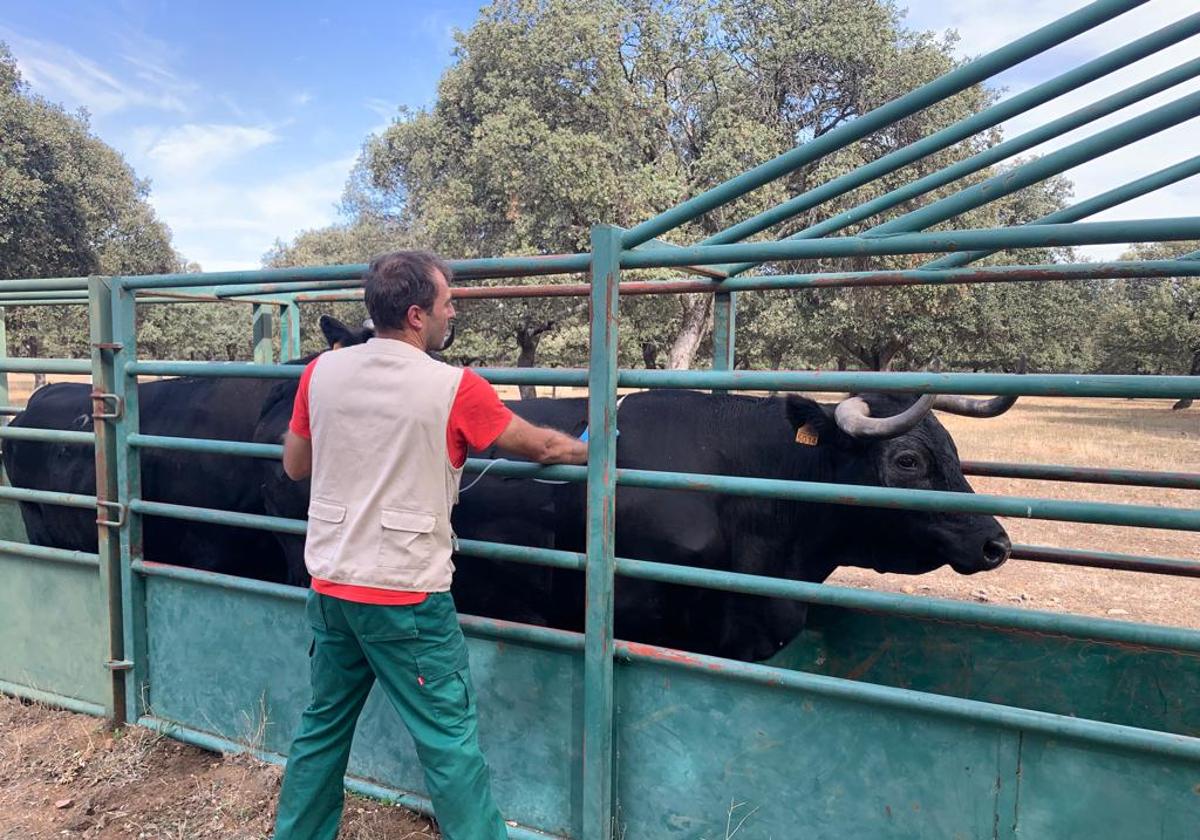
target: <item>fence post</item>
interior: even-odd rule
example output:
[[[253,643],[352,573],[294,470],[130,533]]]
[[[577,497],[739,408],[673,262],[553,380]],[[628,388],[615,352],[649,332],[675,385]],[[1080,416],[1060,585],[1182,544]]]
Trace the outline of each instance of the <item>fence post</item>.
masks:
[[[273,339],[274,335],[274,306],[267,304],[254,304],[253,309],[253,359],[256,364],[271,364],[274,359]]]
[[[734,292],[719,292],[714,294],[713,359],[712,369],[726,371],[733,369],[735,360],[736,311],[736,297]],[[715,389],[713,393],[724,393]]]
[[[280,345],[281,349],[280,362],[292,361],[300,358],[301,348],[300,306],[296,301],[292,301],[280,307],[281,339]]]
[[[0,359],[7,358],[6,310],[0,306]],[[0,372],[0,406],[7,406],[10,404],[9,395],[9,385],[7,372]],[[8,419],[7,414],[0,419],[0,423],[7,423]]]
[[[143,518],[131,509],[131,500],[141,499],[141,474],[139,453],[128,445],[128,435],[140,431],[140,420],[137,375],[126,372],[127,365],[137,360],[136,311],[134,292],[124,287],[122,278],[109,278],[111,316],[113,392],[119,416],[111,421],[115,451],[116,479],[118,498],[123,510],[123,524],[120,528],[119,555],[120,590],[122,599],[123,652],[126,663],[125,691],[127,720],[134,723],[145,713],[149,703],[145,585],[143,577],[133,571],[132,563],[143,559]]]
[[[618,297],[622,229],[603,225],[592,228],[591,315],[589,389],[589,454],[587,491],[586,604],[584,671],[583,790],[582,840],[612,840],[614,826],[613,755],[614,664],[613,643],[615,547],[616,433]]]

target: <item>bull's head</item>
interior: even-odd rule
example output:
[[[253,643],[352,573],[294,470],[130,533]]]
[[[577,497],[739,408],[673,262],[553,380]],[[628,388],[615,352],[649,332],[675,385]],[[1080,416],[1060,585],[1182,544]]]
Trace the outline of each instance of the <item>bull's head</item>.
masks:
[[[971,493],[952,438],[932,413],[933,409],[980,418],[999,416],[1016,402],[1015,396],[986,400],[926,395],[917,398],[884,394],[861,394],[847,399],[833,407],[823,406],[819,415],[794,403],[791,412],[796,427],[835,438],[831,442],[843,456],[834,459],[832,481],[888,487]],[[846,553],[851,562],[885,572],[920,574],[947,564],[964,575],[997,568],[1007,560],[1012,546],[1006,531],[992,515],[876,508],[867,513],[859,508],[856,532],[847,536],[854,548]]]

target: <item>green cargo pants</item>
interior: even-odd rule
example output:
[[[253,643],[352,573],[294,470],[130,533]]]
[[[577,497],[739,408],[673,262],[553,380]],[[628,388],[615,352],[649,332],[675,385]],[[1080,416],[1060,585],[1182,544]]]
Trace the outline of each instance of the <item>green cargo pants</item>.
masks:
[[[376,678],[414,739],[437,820],[445,840],[504,840],[508,832],[491,795],[489,772],[477,741],[476,713],[465,642],[450,593],[434,593],[416,606],[382,606],[355,603],[309,592],[306,611],[315,636],[311,660],[312,701],[304,713],[287,762],[279,800],[275,840],[335,840],[343,808],[343,783],[356,722]]]

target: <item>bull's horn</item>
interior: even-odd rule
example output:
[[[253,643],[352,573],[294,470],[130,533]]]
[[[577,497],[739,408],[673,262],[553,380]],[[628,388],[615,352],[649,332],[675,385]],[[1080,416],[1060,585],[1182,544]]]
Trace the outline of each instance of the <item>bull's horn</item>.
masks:
[[[913,429],[930,412],[935,399],[933,395],[922,395],[913,405],[900,414],[884,418],[871,417],[869,404],[860,397],[851,397],[839,403],[835,411],[835,419],[839,428],[852,437],[867,439],[880,439],[897,437]]]
[[[1018,401],[1018,396],[1012,395],[994,397],[990,399],[976,399],[953,395],[938,395],[935,400],[933,408],[939,410],[965,416],[979,418],[991,418],[999,416],[1009,410]],[[1023,357],[1018,366],[1017,373],[1024,374],[1027,370],[1027,360]]]

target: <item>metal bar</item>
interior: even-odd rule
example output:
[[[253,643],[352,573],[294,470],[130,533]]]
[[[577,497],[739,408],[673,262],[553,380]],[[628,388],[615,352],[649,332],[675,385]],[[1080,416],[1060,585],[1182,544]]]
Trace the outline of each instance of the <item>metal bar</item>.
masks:
[[[877,198],[826,219],[786,238],[787,240],[820,238],[895,207],[1078,128],[1200,75],[1200,59],[1194,59],[1030,130],[956,163],[890,191]],[[756,266],[756,261],[723,266],[731,275],[738,274]]]
[[[112,662],[125,660],[125,603],[122,582],[121,540],[119,532],[99,522],[105,517],[98,517],[97,528],[99,578],[104,610],[106,660]],[[113,330],[112,286],[109,278],[97,276],[89,279],[89,316],[93,393],[116,394],[121,376],[114,364],[114,350],[118,342]],[[94,432],[69,433],[77,442],[89,442],[94,446],[95,480],[98,508],[120,501],[118,474],[117,428],[124,411],[103,413],[94,422]],[[130,721],[127,699],[129,692],[125,670],[110,669],[106,699],[107,715],[117,726]],[[44,430],[22,429],[23,432]]]
[[[7,405],[0,405],[0,415],[16,415],[20,414],[25,410],[25,406]]]
[[[9,439],[90,445],[95,443],[95,434],[91,432],[81,432],[66,430],[16,427],[5,426],[0,428],[0,440]]]
[[[0,359],[5,359],[8,357],[7,326],[6,312],[4,308],[0,308]],[[0,404],[7,404],[9,401],[9,382],[7,372],[0,371]],[[3,417],[8,412],[0,411],[0,417]]]
[[[138,725],[176,740],[213,752],[230,755],[250,754],[260,761],[278,766],[284,765],[286,760],[283,755],[258,749],[243,743],[189,727],[174,721],[153,716],[144,716],[137,721]],[[430,817],[435,817],[430,799],[418,794],[396,790],[356,778],[347,776],[344,780],[345,789],[355,794],[403,807]],[[568,838],[505,822],[505,829],[510,840],[568,840]]]
[[[0,288],[7,292],[31,292],[73,290],[86,292],[88,287],[88,279],[85,275],[80,277],[42,278],[24,278],[0,281]]]
[[[259,365],[247,362],[151,361],[131,361],[126,363],[125,369],[128,374],[143,376],[193,376],[283,379],[299,379],[304,367],[296,365]]]
[[[83,359],[36,359],[20,357],[2,357],[0,361],[0,371],[9,372],[43,373],[58,374],[91,374],[91,362]]]
[[[802,692],[934,717],[950,717],[973,727],[982,725],[1026,732],[1034,732],[1051,739],[1093,744],[1109,749],[1157,755],[1194,762],[1200,760],[1200,739],[1174,734],[1020,708],[855,681],[751,663],[740,662],[627,642],[618,642],[616,654],[624,662],[640,662],[703,673],[707,676]]]
[[[618,485],[669,490],[681,490],[828,504],[983,514],[1014,517],[1185,530],[1200,530],[1200,510],[1176,508],[912,489],[700,474],[618,468],[616,476]],[[534,476],[579,482],[582,468],[565,466],[546,468],[537,465],[498,462],[489,471],[496,476]],[[472,469],[487,461],[476,461]]]
[[[96,717],[107,717],[107,711],[104,706],[87,701],[48,691],[38,689],[5,680],[0,680],[0,693],[32,701],[47,706],[90,715]]]
[[[1197,91],[1012,169],[871,229],[870,235],[883,235],[925,229],[1094,159],[1191,119],[1200,114],[1200,91]]]
[[[962,461],[963,474],[976,476],[1117,485],[1183,489],[1200,489],[1200,473],[1166,472],[1082,467],[1066,465],[969,461]]]
[[[733,370],[735,365],[736,325],[736,294],[731,292],[719,292],[714,295],[714,320],[712,337],[713,343],[713,370]]]
[[[140,404],[137,377],[128,370],[137,357],[136,302],[134,290],[124,286],[120,278],[111,278],[107,283],[111,319],[109,356],[105,362],[111,373],[113,393],[125,405],[121,416],[110,419],[115,458],[116,500],[126,506],[128,514],[124,527],[119,529],[119,576],[120,582],[123,658],[134,663],[125,673],[126,720],[137,720],[151,705],[151,688],[149,683],[147,621],[144,580],[132,571],[134,562],[142,559],[144,547],[142,518],[129,503],[142,496],[140,456],[128,446],[128,436],[140,429]]]
[[[129,502],[129,510],[136,514],[239,527],[253,528],[275,532],[303,535],[306,533],[306,521],[286,518],[211,509],[134,499]]]
[[[699,246],[624,252],[621,259],[623,268],[647,268],[675,266],[685,263],[707,264],[746,261],[761,262],[836,257],[965,251],[986,248],[1014,248],[1200,239],[1200,217],[1022,226],[1008,228],[974,229],[917,233],[880,233],[869,236],[841,237],[816,240],[791,240],[723,245]],[[1052,156],[1047,156],[1025,166],[1038,165]],[[1199,91],[1195,98],[1200,111]]]
[[[28,543],[3,540],[0,544],[0,556],[17,556],[34,559],[69,564],[95,567],[99,567],[99,556],[94,553],[44,546],[34,545]]]
[[[1200,276],[1200,262],[1181,258],[1167,260],[1120,261],[1097,263],[1051,263],[1032,265],[990,266],[932,273],[924,269],[742,276],[723,281],[691,280],[627,281],[620,284],[620,296],[693,293],[720,293],[757,290],[839,287],[937,285],[1001,282],[1056,281],[1087,279],[1150,278],[1156,277]],[[592,291],[589,283],[478,287],[457,286],[451,289],[454,299],[493,299],[561,297],[588,297]],[[303,302],[327,302],[362,299],[361,292],[352,298],[336,293],[297,294],[297,300]]]
[[[40,291],[36,292],[24,291],[0,291],[0,303],[7,304],[28,299],[36,299],[49,301],[76,302],[87,302],[86,288],[81,290]],[[6,289],[8,281],[0,281],[0,290]]]
[[[1140,5],[1139,0],[1103,0],[1088,5],[990,53],[964,65],[817,138],[698,195],[627,231],[622,238],[622,246],[628,249],[660,235],[878,130],[928,107],[1050,48]]]
[[[867,611],[1039,634],[1050,634],[1077,639],[1200,653],[1200,632],[1188,629],[1093,618],[1073,615],[858,589],[694,567],[682,567],[656,562],[618,558],[617,574],[628,577],[737,593],[779,598]]]
[[[1200,173],[1200,154],[1191,158],[1088,199],[1042,217],[1028,224],[1043,224],[1073,222],[1119,205]],[[993,254],[995,250],[978,250],[945,256],[921,266],[921,270],[936,270],[963,266]]]
[[[368,266],[364,263],[343,265],[233,271],[150,275],[122,278],[122,285],[133,290],[170,287],[214,286],[214,294],[218,296],[233,294],[268,294],[326,288],[342,288],[359,283]],[[447,261],[458,279],[480,279],[500,277],[577,273],[589,270],[590,255],[585,253],[493,258]]]
[[[274,307],[270,307],[259,304],[255,304],[252,310],[253,360],[257,364],[272,364],[274,360],[273,344],[274,340]]]
[[[301,312],[299,304],[294,300],[280,307],[280,319],[282,327],[280,362],[286,362],[301,359]]]
[[[1077,566],[1188,577],[1200,577],[1200,562],[1178,558],[1154,557],[1061,548],[1045,546],[1013,545],[1011,559]]]
[[[127,438],[127,445],[136,448],[149,448],[223,455],[234,455],[266,459],[281,460],[283,447],[281,445],[211,439],[200,439],[130,433]]]
[[[587,479],[586,582],[583,736],[583,807],[581,836],[586,840],[611,840],[613,832],[613,721],[614,699],[613,661],[616,453],[617,406],[618,286],[620,277],[621,229],[610,226],[596,226],[591,231],[592,277],[588,420],[589,428]]]
[[[157,577],[190,583],[194,583],[301,603],[305,600],[307,590],[302,587],[229,575],[198,569],[144,560],[138,560],[133,563],[132,570],[137,574],[144,577]]]
[[[723,388],[733,390],[848,391],[892,391],[914,393],[936,393],[1049,396],[1170,398],[1200,397],[1200,377],[1176,376],[1039,374],[942,374],[926,372],[886,373],[859,371],[790,371],[786,372],[744,371],[717,372],[708,371],[622,370],[619,377],[619,386],[635,388]],[[536,379],[505,371],[495,381],[516,384],[532,383]],[[496,369],[479,369],[490,373]]]
[[[96,496],[79,494],[5,486],[0,486],[0,498],[14,501],[50,504],[86,509],[96,509]]]
[[[992,127],[1179,42],[1200,32],[1200,14],[1193,14],[1042,83],[906,146],[793,198],[704,240],[702,244],[718,244],[739,241],[798,215],[829,200]],[[1194,62],[1196,72],[1200,73],[1200,62]]]

